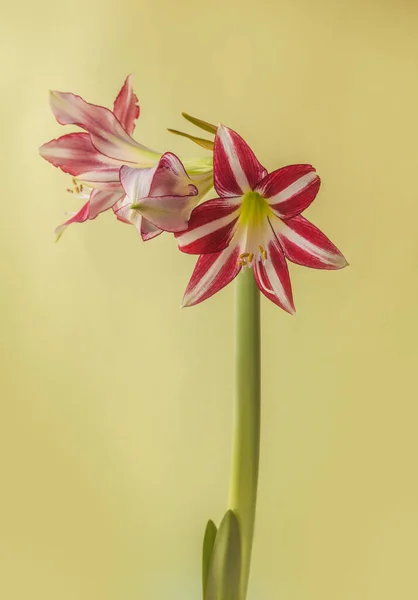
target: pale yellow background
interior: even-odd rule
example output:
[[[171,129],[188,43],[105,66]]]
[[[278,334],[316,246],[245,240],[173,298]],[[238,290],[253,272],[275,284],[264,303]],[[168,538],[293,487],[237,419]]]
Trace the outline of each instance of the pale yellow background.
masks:
[[[143,245],[133,229],[116,222],[110,213],[84,226],[73,226],[55,246],[52,230],[76,204],[65,192],[70,179],[37,156],[37,146],[64,133],[48,109],[47,89],[74,91],[92,102],[110,105],[126,74],[133,71],[143,113],[135,138],[158,149],[190,154],[191,143],[171,137],[164,128],[184,126],[179,112],[185,110],[213,122],[221,121],[240,131],[269,169],[294,162],[313,162],[323,179],[323,188],[307,215],[340,246],[352,266],[341,272],[322,272],[290,267],[298,313],[292,318],[263,299],[263,429],[259,505],[250,596],[252,600],[411,600],[418,597],[417,369],[418,135],[418,8],[414,0],[361,1],[259,0],[255,1],[81,0],[8,2],[1,14],[1,245],[0,597],[5,600],[195,600],[200,597],[200,544],[206,518],[220,519],[226,506],[230,454],[233,332],[233,286],[197,308],[178,310],[195,259],[179,254],[170,235]]]

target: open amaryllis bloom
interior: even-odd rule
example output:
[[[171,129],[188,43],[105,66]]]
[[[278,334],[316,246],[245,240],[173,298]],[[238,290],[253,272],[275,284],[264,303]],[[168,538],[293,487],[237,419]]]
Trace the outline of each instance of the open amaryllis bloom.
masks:
[[[124,217],[117,211],[126,196],[120,182],[119,173],[122,166],[146,171],[145,180],[149,170],[158,166],[162,153],[156,152],[137,142],[131,137],[139,114],[138,100],[133,90],[131,76],[128,76],[114,102],[113,111],[106,108],[85,102],[81,97],[74,94],[54,91],[50,93],[50,102],[53,113],[59,123],[63,125],[76,125],[82,128],[85,132],[70,133],[43,145],[40,149],[41,156],[73,177],[74,190],[68,190],[76,197],[86,201],[81,209],[56,230],[58,237],[72,223],[94,219],[101,213],[113,207],[120,220],[129,223],[132,219]],[[212,159],[187,159],[187,172],[194,181],[190,181],[183,168],[182,173],[185,177],[183,188],[190,192],[189,184],[194,183],[193,196],[195,206],[212,186]],[[135,216],[132,223],[137,226],[137,220]]]
[[[243,268],[252,268],[257,285],[264,295],[289,313],[295,312],[286,258],[295,263],[319,269],[341,269],[348,263],[335,245],[317,228],[300,214],[314,199],[320,187],[320,180],[313,167],[306,164],[290,165],[268,174],[244,140],[234,131],[222,125],[217,128],[214,150],[214,185],[219,198],[207,201],[194,209],[187,230],[176,235],[180,248],[183,252],[200,255],[183,299],[183,306],[192,306],[208,298],[231,282]]]

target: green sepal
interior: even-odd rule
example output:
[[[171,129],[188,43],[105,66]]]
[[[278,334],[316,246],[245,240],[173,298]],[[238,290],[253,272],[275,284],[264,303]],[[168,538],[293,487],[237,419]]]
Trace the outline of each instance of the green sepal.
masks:
[[[210,133],[215,134],[216,134],[217,130],[217,126],[197,118],[193,117],[188,114],[184,112],[182,112],[182,116],[187,120],[196,126]]]
[[[205,593],[210,564],[211,559],[216,536],[217,534],[217,528],[213,521],[209,520],[206,527],[204,537],[203,543],[202,562],[202,576],[203,598],[205,598]]]
[[[186,138],[192,141],[202,147],[211,151],[213,151],[214,147],[214,142],[205,139],[190,135],[190,134],[169,128],[168,131],[176,135],[178,135]]]
[[[204,596],[204,600],[239,600],[240,588],[241,564],[241,540],[239,526],[237,519],[233,511],[228,510],[223,518],[218,530],[215,540],[211,557]]]

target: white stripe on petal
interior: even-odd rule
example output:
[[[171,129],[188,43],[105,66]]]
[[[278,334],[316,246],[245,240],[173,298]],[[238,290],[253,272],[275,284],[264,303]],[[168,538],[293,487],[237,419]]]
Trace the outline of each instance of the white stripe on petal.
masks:
[[[190,244],[196,241],[201,238],[206,236],[231,223],[235,219],[237,218],[239,210],[237,210],[222,218],[207,223],[201,226],[181,234],[182,235],[177,236],[177,239],[180,246],[185,246]]]
[[[277,224],[278,218],[277,221],[275,219],[275,226],[279,235],[284,237],[307,253],[317,258],[327,265],[334,266],[336,263],[336,254],[318,246],[308,240],[297,233],[292,229],[286,225],[285,221],[281,221],[279,226]]]
[[[206,272],[199,280],[197,284],[184,296],[182,306],[183,307],[194,304],[197,300],[205,294],[208,289],[213,283],[223,266],[236,250],[236,244],[231,244],[223,251],[222,251],[216,260]]]
[[[289,300],[285,290],[275,270],[271,260],[267,260],[264,266],[265,271],[269,281],[274,293],[286,309],[286,310],[292,314],[295,312],[293,307]]]
[[[239,160],[239,156],[232,139],[227,128],[221,126],[218,127],[218,135],[226,155],[231,169],[237,183],[243,192],[245,192],[251,189],[251,187]]]
[[[313,181],[319,177],[315,171],[312,171],[305,174],[279,193],[268,198],[266,198],[267,202],[271,205],[279,204],[284,202],[288,200],[295,195],[299,193]]]

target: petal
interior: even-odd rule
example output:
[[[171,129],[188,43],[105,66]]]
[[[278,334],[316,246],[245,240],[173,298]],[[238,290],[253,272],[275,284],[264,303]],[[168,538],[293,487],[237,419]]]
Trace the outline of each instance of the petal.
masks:
[[[265,198],[277,216],[284,218],[290,218],[299,214],[307,208],[315,198],[318,192],[320,185],[320,179],[311,165],[298,164],[284,167],[269,174],[256,186],[255,191]]]
[[[126,166],[122,166],[119,175],[121,184],[125,192],[132,204],[149,195],[152,180],[156,170],[156,167],[150,168],[134,168]]]
[[[272,237],[267,246],[267,253],[268,257],[264,264],[260,261],[254,262],[254,272],[257,284],[261,292],[269,299],[290,314],[295,314],[291,284],[288,270],[285,258],[276,237]]]
[[[119,170],[120,166],[117,160],[111,159],[97,151],[91,141],[90,136],[86,133],[71,133],[49,142],[40,147],[39,151],[40,155],[55,166],[60,168],[65,172],[75,176],[88,171],[94,171]]]
[[[141,233],[142,219],[142,215],[137,211],[131,210],[131,200],[125,195],[124,198],[120,199],[118,203],[114,205],[113,209],[117,219],[125,223],[133,225],[137,230],[140,235]]]
[[[123,128],[113,113],[106,108],[85,102],[81,97],[70,93],[51,91],[50,96],[51,108],[58,122],[63,125],[70,124],[77,125],[85,130],[90,134],[91,140],[96,149],[109,157],[125,162],[130,162],[146,166],[154,163],[157,155],[149,149],[135,142]]]
[[[285,221],[281,221],[274,217],[270,219],[272,227],[276,234],[287,258],[293,262],[305,266],[320,269],[332,270],[339,269],[347,266],[347,261],[335,245],[316,227],[306,219],[300,215]]]
[[[135,210],[139,212],[154,225],[160,229],[173,233],[183,231],[187,228],[191,213],[196,204],[195,199],[195,194],[188,196],[165,196],[144,198],[134,205]]]
[[[80,223],[84,222],[88,219],[89,209],[89,200],[84,206],[69,219],[61,225],[55,229],[56,238],[57,242],[60,237],[61,237],[65,230],[70,224],[75,223]]]
[[[149,196],[172,196],[197,195],[198,191],[192,182],[179,158],[171,152],[166,152],[160,159],[153,176],[149,192]]]
[[[217,130],[214,149],[214,183],[216,191],[220,197],[234,197],[243,195],[246,192],[251,190],[267,173],[245,141],[234,131],[220,124]]]
[[[120,193],[114,194],[116,193],[97,190],[93,190],[88,201],[84,204],[80,210],[74,214],[71,218],[55,229],[55,232],[58,240],[60,238],[64,231],[70,224],[77,223],[82,223],[88,220],[94,220],[100,213],[109,209],[119,201],[120,197]]]
[[[121,192],[116,193],[112,191],[107,191],[94,189],[91,194],[89,201],[89,210],[88,219],[91,220],[95,219],[99,214],[113,207],[118,201],[121,197]]]
[[[154,238],[164,232],[162,230],[155,226],[149,221],[146,218],[142,217],[142,220],[140,234],[144,242]]]
[[[198,190],[191,182],[180,160],[173,153],[166,153],[161,158],[157,166],[153,171],[148,194],[142,194],[142,190],[137,189],[136,200],[131,196],[134,202],[133,208],[138,211],[155,226],[165,231],[174,232],[182,231],[186,229],[192,211],[198,200]],[[126,174],[126,167],[121,168],[121,181],[124,182],[124,171]],[[145,184],[143,190],[147,189]]]
[[[238,274],[241,267],[238,263],[240,251],[240,246],[237,244],[232,244],[224,250],[218,253],[203,255],[199,257],[184,296],[182,305],[183,307],[192,306],[201,302],[207,299],[220,290],[233,280]]]
[[[134,225],[144,242],[147,241],[161,234],[162,230],[156,227],[146,219],[137,211],[131,208],[131,201],[126,195],[113,206],[113,209],[117,219],[125,223]]]
[[[207,201],[195,208],[192,213],[186,231],[175,234],[181,251],[191,254],[205,254],[219,252],[226,248],[230,242],[233,236],[239,215],[240,198],[229,199],[215,199]]]
[[[132,81],[132,75],[128,75],[126,78],[124,83],[115,100],[113,112],[127,133],[131,135],[133,133],[135,126],[135,122],[139,115],[140,111],[137,97],[133,90]]]
[[[128,210],[132,202],[125,196],[119,200],[115,205],[113,205],[112,209],[117,219],[122,222],[127,224],[131,224],[131,222],[124,213],[125,206]]]

